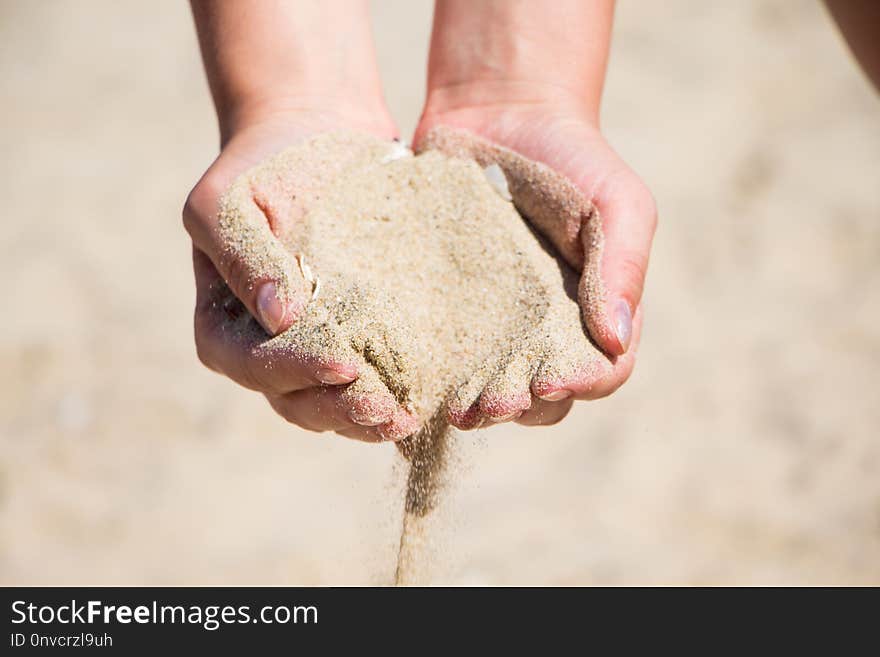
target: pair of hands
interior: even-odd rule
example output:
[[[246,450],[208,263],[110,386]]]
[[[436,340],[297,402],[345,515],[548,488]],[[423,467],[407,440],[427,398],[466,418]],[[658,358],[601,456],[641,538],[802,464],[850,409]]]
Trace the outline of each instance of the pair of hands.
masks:
[[[337,95],[314,94],[305,102],[291,102],[289,98],[235,105],[226,89],[233,74],[220,55],[204,46],[221,17],[201,15],[197,5],[193,5],[224,138],[222,152],[192,190],[183,211],[184,224],[193,241],[193,260],[196,283],[195,335],[199,358],[206,366],[263,395],[283,418],[310,431],[335,431],[352,438],[375,440],[400,438],[407,418],[391,399],[368,417],[342,401],[338,390],[359,375],[353,364],[291,354],[282,362],[267,363],[263,354],[223,330],[223,313],[217,309],[217,291],[225,284],[271,336],[289,328],[309,299],[304,289],[279,282],[279,276],[295,277],[292,258],[279,257],[256,270],[237,257],[217,220],[220,198],[236,177],[262,160],[311,135],[339,129],[362,131],[389,139],[398,135],[377,92],[369,102]],[[656,219],[654,201],[642,181],[612,150],[598,131],[595,113],[585,109],[582,96],[562,94],[555,88],[543,98],[532,92],[541,87],[531,83],[528,98],[519,93],[520,84],[480,80],[450,82],[443,68],[456,70],[458,53],[441,52],[445,41],[437,21],[457,38],[472,17],[447,6],[445,19],[438,2],[426,105],[412,142],[417,146],[431,128],[441,125],[462,129],[547,165],[566,176],[595,206],[604,238],[600,261],[586,256],[580,226],[544,227],[545,235],[575,268],[598,268],[605,294],[602,303],[582,304],[585,325],[598,346],[610,357],[612,364],[606,371],[532,390],[532,406],[514,420],[523,424],[553,424],[566,416],[574,400],[595,399],[611,393],[625,381],[632,369],[642,321],[640,301]],[[256,190],[253,207],[255,235],[266,242],[268,253],[283,253],[271,228],[271,207],[282,207],[287,199],[261,196]],[[295,189],[297,172],[291,171],[284,187]],[[281,296],[281,288],[294,291]]]
[[[286,300],[277,299],[274,280],[263,271],[250,271],[242,261],[230,256],[217,220],[218,199],[237,176],[254,165],[299,140],[317,132],[340,128],[366,130],[389,139],[393,133],[379,120],[373,126],[361,118],[347,118],[323,114],[319,117],[284,113],[267,117],[243,127],[232,136],[220,155],[191,192],[184,210],[184,222],[193,240],[193,259],[197,293],[194,333],[201,362],[246,387],[262,392],[283,418],[306,429],[341,431],[352,437],[370,440],[392,435],[395,410],[390,403],[385,417],[360,419],[354,409],[341,406],[328,388],[352,382],[358,373],[351,364],[303,359],[293,355],[269,368],[262,355],[221,329],[222,318],[214,308],[217,288],[224,282],[271,336],[288,328],[308,299],[301,294]],[[598,345],[615,360],[611,371],[597,378],[566,382],[556,390],[533,391],[532,406],[515,421],[525,424],[552,424],[565,417],[575,399],[593,399],[607,395],[624,382],[632,370],[641,321],[639,301],[655,217],[653,202],[645,186],[608,146],[595,128],[582,118],[556,114],[549,108],[482,108],[476,106],[441,115],[426,112],[416,134],[415,143],[435,124],[466,129],[559,170],[576,184],[596,205],[605,238],[601,271],[606,290],[605,309],[585,309],[585,322]],[[546,235],[562,252],[576,252],[583,258],[583,249],[562,231]],[[296,183],[296,171],[290,172],[293,187]],[[275,239],[268,230],[265,239]]]

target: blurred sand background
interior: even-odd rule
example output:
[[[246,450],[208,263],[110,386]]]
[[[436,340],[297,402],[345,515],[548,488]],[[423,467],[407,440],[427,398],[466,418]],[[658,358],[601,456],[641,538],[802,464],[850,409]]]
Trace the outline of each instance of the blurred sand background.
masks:
[[[507,425],[466,436],[465,464],[437,529],[441,556],[425,577],[437,583],[540,584],[837,584],[880,583],[880,101],[855,66],[820,2],[786,0],[623,2],[619,6],[603,116],[605,132],[655,191],[661,215],[646,299],[647,321],[639,363],[631,382],[610,399],[578,406],[562,425],[537,431]],[[298,431],[274,415],[264,400],[201,368],[192,344],[190,247],[178,216],[187,191],[216,154],[216,128],[186,3],[4,0],[0,5],[0,173],[3,318],[0,328],[0,583],[126,583],[380,583],[390,581],[402,503],[395,449]],[[420,112],[430,16],[428,1],[375,0],[374,21],[388,101],[407,136]]]

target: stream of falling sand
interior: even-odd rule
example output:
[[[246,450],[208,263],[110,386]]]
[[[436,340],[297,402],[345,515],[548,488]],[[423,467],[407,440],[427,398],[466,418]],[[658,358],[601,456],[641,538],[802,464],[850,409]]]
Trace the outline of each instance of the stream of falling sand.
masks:
[[[430,556],[430,538],[428,534],[428,522],[431,512],[436,508],[444,481],[452,431],[446,419],[446,409],[443,405],[418,433],[398,444],[398,448],[409,464],[404,510],[395,575],[394,585],[413,585],[419,583],[419,575],[424,573],[423,564]]]

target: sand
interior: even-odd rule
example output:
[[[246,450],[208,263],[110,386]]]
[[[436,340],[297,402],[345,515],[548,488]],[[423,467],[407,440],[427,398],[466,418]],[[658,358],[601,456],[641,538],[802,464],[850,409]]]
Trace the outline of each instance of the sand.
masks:
[[[880,384],[880,186],[880,105],[818,3],[783,0],[672,0],[661,3],[618,3],[602,118],[603,133],[656,194],[661,216],[644,300],[645,327],[633,376],[617,393],[597,403],[576,403],[564,423],[542,429],[508,423],[458,435],[471,470],[459,474],[434,517],[447,561],[425,577],[434,584],[880,584],[880,408],[875,401]],[[259,394],[248,394],[198,363],[192,336],[193,283],[189,241],[179,222],[185,194],[217,155],[217,130],[187,4],[62,0],[0,3],[4,116],[1,195],[8,220],[0,234],[5,316],[0,329],[0,533],[0,579],[4,584],[281,585],[359,585],[392,581],[402,502],[396,450],[297,429],[279,417]],[[371,3],[385,94],[403,137],[411,136],[421,109],[432,4],[427,0],[385,0]]]
[[[424,425],[446,404],[464,411],[481,401],[528,395],[531,379],[557,380],[609,365],[607,358],[593,346],[582,324],[577,295],[579,276],[526,223],[514,207],[526,185],[513,177],[512,200],[490,183],[482,166],[467,156],[450,156],[430,148],[415,157],[397,144],[359,134],[329,133],[294,146],[239,177],[224,199],[219,220],[232,256],[243,258],[254,268],[265,268],[267,242],[253,236],[261,228],[251,215],[257,207],[267,214],[262,227],[271,226],[297,266],[279,287],[282,294],[307,287],[310,301],[292,328],[272,340],[247,316],[229,328],[254,348],[280,357],[291,351],[310,358],[329,353],[336,360],[359,363],[359,379],[345,388],[344,399],[367,398],[386,389]],[[526,175],[530,181],[561,177],[534,162]],[[451,142],[452,130],[436,130],[437,143]],[[589,203],[581,199],[582,214],[590,215]],[[456,138],[476,140],[461,132]]]
[[[263,363],[282,363],[286,354],[317,358],[326,353],[336,361],[358,363],[358,379],[343,388],[340,403],[376,398],[387,392],[416,419],[413,435],[402,435],[401,451],[410,463],[401,554],[406,555],[411,516],[423,517],[434,508],[442,482],[449,433],[447,415],[450,407],[462,415],[488,409],[491,417],[507,417],[507,399],[529,399],[532,380],[562,381],[611,365],[592,343],[583,324],[578,299],[579,274],[537,234],[516,208],[524,208],[543,225],[555,220],[599,225],[591,206],[559,174],[511,152],[493,148],[465,132],[439,128],[429,135],[418,156],[396,143],[354,133],[327,133],[297,144],[238,177],[222,201],[219,222],[229,247],[226,257],[243,258],[251,268],[265,271],[283,243],[289,266],[274,266],[282,276],[280,294],[308,296],[307,306],[290,329],[271,339],[246,312],[227,319],[226,331],[264,354]],[[269,226],[279,240],[270,239]]]

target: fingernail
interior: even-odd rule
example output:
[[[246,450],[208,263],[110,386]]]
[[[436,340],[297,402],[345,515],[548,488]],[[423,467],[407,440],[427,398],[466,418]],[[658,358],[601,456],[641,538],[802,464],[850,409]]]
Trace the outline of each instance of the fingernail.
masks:
[[[543,395],[539,395],[539,398],[545,401],[555,402],[560,401],[566,399],[572,395],[572,391],[561,389]]]
[[[349,416],[354,423],[363,426],[377,426],[385,422],[385,418],[378,419],[365,414],[359,413],[353,410],[349,412]]]
[[[277,297],[276,285],[272,282],[267,282],[262,285],[259,290],[257,296],[257,310],[260,316],[260,320],[264,327],[270,334],[275,335],[280,327],[284,317],[285,309]]]
[[[349,383],[353,381],[355,377],[344,375],[334,370],[326,369],[321,369],[316,371],[315,377],[322,383],[328,385],[339,385]]]
[[[632,330],[632,313],[629,305],[624,299],[619,299],[616,305],[615,312],[615,327],[618,340],[624,352],[628,349],[631,338]]]

